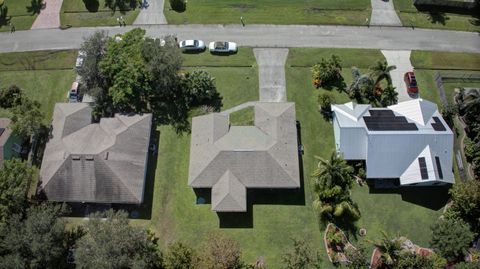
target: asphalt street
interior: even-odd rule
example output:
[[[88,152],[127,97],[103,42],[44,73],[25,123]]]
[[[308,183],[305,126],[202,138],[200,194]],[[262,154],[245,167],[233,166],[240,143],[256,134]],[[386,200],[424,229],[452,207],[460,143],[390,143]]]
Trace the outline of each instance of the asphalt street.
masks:
[[[399,27],[383,27],[375,26],[369,27],[337,26],[280,25],[247,25],[243,27],[239,25],[142,25],[149,36],[160,37],[169,34],[174,34],[180,39],[200,39],[206,42],[226,40],[237,42],[239,46],[260,47],[266,48],[271,47],[285,47],[366,48],[390,50],[434,50],[458,52],[473,52],[480,53],[480,33],[454,31],[436,30]],[[12,34],[5,32],[0,33],[0,52],[43,50],[72,49],[79,48],[84,38],[99,30],[105,30],[111,35],[124,32],[139,26],[117,27],[71,28],[66,30],[54,29],[43,29],[23,31],[18,31]]]

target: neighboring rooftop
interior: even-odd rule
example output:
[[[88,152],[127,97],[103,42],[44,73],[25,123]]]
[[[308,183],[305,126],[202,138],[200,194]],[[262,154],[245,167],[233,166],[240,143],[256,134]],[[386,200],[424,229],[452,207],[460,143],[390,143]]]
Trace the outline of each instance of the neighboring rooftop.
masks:
[[[8,128],[11,122],[10,119],[6,118],[0,118],[0,168],[3,166],[3,162],[5,157],[4,154],[4,148],[7,142],[12,134],[12,132],[10,128]]]
[[[454,183],[452,168],[453,134],[439,112],[435,103],[420,99],[415,99],[384,108],[373,108],[369,105],[358,105],[352,102],[341,105],[333,105],[335,141],[337,150],[343,153],[344,158],[348,160],[366,160],[367,178],[375,179],[398,178],[402,185]]]
[[[116,115],[112,118],[102,118],[99,123],[92,123],[91,118],[92,108],[86,103],[57,103],[54,110],[51,137],[46,146],[41,169],[42,186],[49,200],[72,202],[115,203],[139,204],[143,202],[143,198],[148,150],[152,118],[151,114],[135,115]]]
[[[212,210],[219,212],[245,212],[247,208],[246,188],[300,188],[297,134],[294,103],[269,103],[259,102],[254,105],[255,122],[253,126],[229,126],[229,115],[217,113],[196,117],[192,121],[192,134],[190,154],[189,185],[194,188],[212,188]]]

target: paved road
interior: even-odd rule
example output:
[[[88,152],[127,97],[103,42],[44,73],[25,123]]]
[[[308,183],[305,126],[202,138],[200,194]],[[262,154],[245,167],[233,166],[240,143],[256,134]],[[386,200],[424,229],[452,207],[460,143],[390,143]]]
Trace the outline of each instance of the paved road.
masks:
[[[147,8],[142,8],[139,14],[135,20],[133,24],[135,25],[150,24],[167,24],[167,21],[163,13],[164,4],[164,0],[147,0],[148,4]]]
[[[370,24],[371,25],[397,26],[402,26],[401,20],[399,18],[396,12],[393,4],[393,0],[371,0],[371,4],[372,10]]]
[[[387,61],[388,65],[393,65],[397,68],[391,71],[390,70],[390,74],[392,79],[392,83],[398,93],[398,100],[399,102],[411,100],[414,98],[410,97],[407,91],[407,87],[404,81],[404,77],[403,77],[406,72],[414,70],[410,60],[411,51],[402,51],[384,50],[380,51],[385,57]],[[428,90],[433,90],[432,88]]]
[[[263,47],[308,47],[365,48],[399,50],[412,50],[416,49],[467,52],[475,52],[480,53],[480,34],[472,32],[446,31],[440,30],[416,29],[397,27],[370,27],[330,26],[284,25],[248,25],[244,27],[236,25],[146,25],[142,28],[147,30],[148,35],[158,37],[167,34],[176,34],[179,39],[196,38],[206,41],[221,40],[236,41],[240,46]],[[105,30],[112,34],[124,32],[132,29],[132,26],[120,27],[74,28],[65,30],[55,29],[46,29],[19,31],[13,34],[7,33],[0,33],[0,52],[23,51],[55,49],[71,49],[78,48],[82,42],[84,37],[89,35],[98,30]]]
[[[253,50],[259,69],[259,91],[260,101],[265,102],[286,102],[286,91],[285,68],[285,64],[288,54],[288,49],[280,48],[257,48]]]

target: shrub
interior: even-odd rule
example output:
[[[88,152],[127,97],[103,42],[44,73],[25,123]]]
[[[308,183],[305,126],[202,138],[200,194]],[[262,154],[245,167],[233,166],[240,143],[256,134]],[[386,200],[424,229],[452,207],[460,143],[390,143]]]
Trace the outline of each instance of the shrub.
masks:
[[[333,95],[327,92],[323,93],[321,93],[318,97],[318,102],[321,107],[322,111],[331,111],[331,104],[333,104],[335,103],[335,99]]]
[[[178,12],[182,12],[186,10],[186,0],[169,0],[170,5],[172,9]]]
[[[314,65],[312,69],[312,73],[314,85],[317,88],[330,84],[341,77],[341,61],[339,57],[333,54],[330,59],[326,59],[322,58],[321,62]]]

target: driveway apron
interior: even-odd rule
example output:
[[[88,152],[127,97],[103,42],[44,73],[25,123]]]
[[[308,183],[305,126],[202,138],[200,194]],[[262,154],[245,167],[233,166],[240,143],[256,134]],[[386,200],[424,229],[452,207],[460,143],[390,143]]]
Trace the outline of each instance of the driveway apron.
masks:
[[[148,5],[147,6],[147,7],[142,8],[139,14],[135,20],[133,24],[135,25],[152,24],[167,24],[167,21],[165,17],[163,12],[164,4],[164,0],[147,0]]]
[[[401,20],[399,18],[396,12],[393,4],[393,0],[371,0],[371,4],[372,10],[371,16],[370,25],[383,26],[402,26]]]
[[[413,67],[410,60],[411,51],[381,50],[382,53],[385,57],[387,61],[388,65],[395,65],[396,69],[391,71],[390,74],[392,79],[392,83],[398,93],[398,102],[406,101],[414,99],[408,95],[406,83],[404,81],[404,74],[409,71],[413,71]],[[420,93],[421,95],[421,88]]]
[[[63,0],[44,0],[45,8],[41,10],[39,14],[35,20],[31,28],[32,29],[56,28],[60,27],[60,12]]]
[[[285,64],[289,50],[285,48],[254,48],[254,53],[259,70],[259,74],[260,102],[286,102]]]

